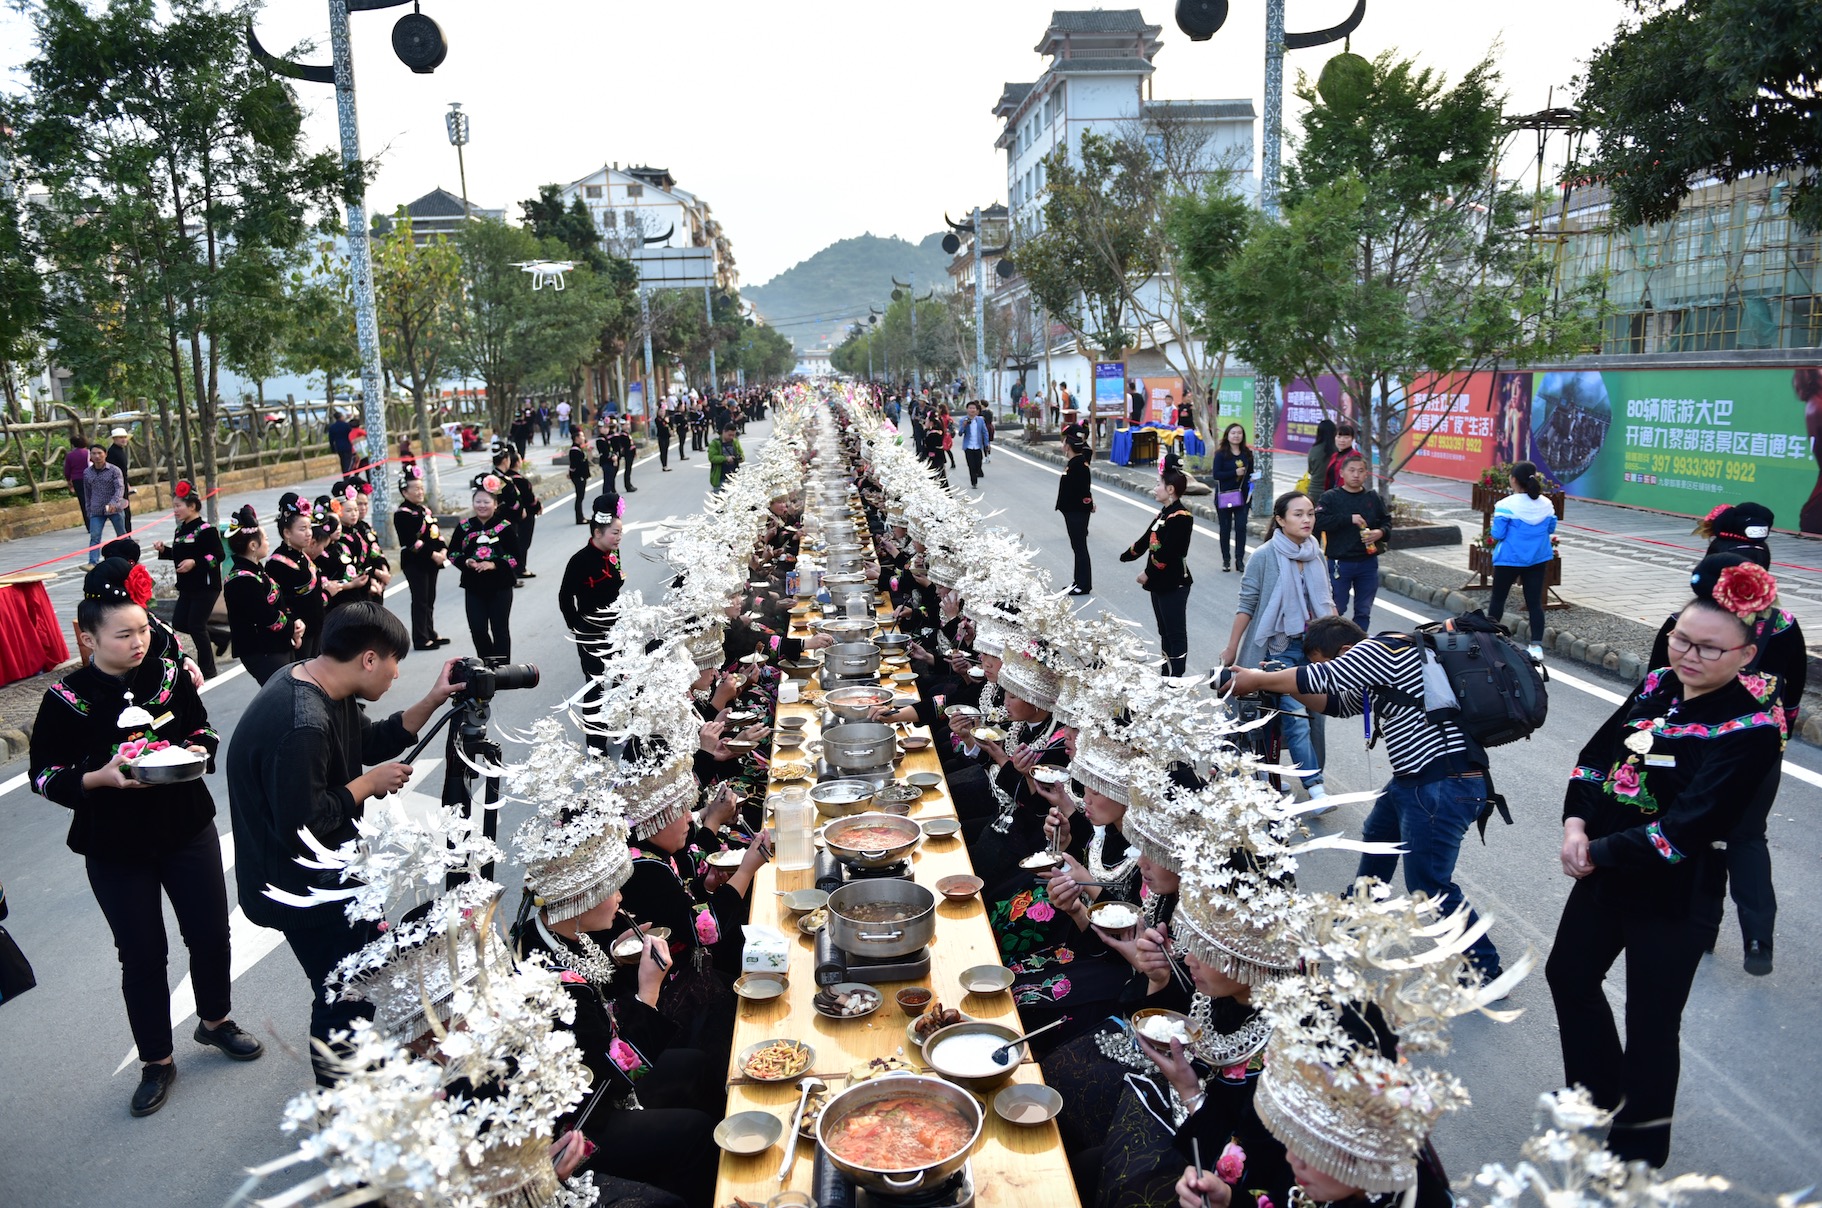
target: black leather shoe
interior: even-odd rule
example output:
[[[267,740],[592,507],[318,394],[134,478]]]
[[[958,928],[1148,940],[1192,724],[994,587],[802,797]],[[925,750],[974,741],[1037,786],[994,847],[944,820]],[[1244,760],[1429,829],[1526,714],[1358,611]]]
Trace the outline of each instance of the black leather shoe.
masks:
[[[526,571],[521,573],[519,577],[522,579],[529,579],[538,577],[535,572]]]
[[[1767,976],[1773,971],[1772,944],[1768,941],[1754,941],[1747,942],[1743,964],[1744,970],[1749,974],[1755,976]]]
[[[259,1058],[264,1052],[262,1043],[239,1027],[232,1019],[223,1022],[218,1028],[210,1029],[199,1021],[192,1038],[200,1044],[216,1047],[234,1060],[249,1061]]]
[[[133,1117],[143,1117],[157,1112],[164,1106],[175,1078],[175,1063],[160,1064],[147,1064],[142,1067],[141,1079],[131,1098],[130,1112]]]
[[[439,648],[451,644],[454,639],[438,636],[431,644],[433,648]]]

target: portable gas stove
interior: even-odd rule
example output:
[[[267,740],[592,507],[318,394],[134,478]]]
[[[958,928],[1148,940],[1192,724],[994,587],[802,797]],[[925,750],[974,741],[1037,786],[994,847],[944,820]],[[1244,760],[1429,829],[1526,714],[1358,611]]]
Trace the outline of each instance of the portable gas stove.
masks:
[[[814,886],[830,893],[848,882],[875,879],[913,879],[912,864],[909,858],[876,868],[859,867],[839,861],[825,849],[816,851],[814,870]]]
[[[975,1201],[975,1185],[970,1161],[953,1175],[936,1185],[905,1192],[888,1193],[860,1187],[838,1170],[819,1146],[813,1166],[814,1200],[820,1208],[971,1208]]]
[[[851,954],[837,947],[826,928],[817,933],[814,950],[815,978],[818,985],[826,986],[844,982],[860,982],[871,985],[887,982],[920,981],[928,977],[931,967],[931,955],[927,946],[909,954],[891,957],[864,957]]]

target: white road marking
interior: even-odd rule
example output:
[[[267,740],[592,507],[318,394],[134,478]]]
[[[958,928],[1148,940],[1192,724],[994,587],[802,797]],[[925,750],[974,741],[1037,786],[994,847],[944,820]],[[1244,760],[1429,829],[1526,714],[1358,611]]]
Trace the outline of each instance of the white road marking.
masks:
[[[1559,683],[1609,704],[1617,705],[1627,698],[1623,695],[1563,671],[1552,662],[1549,673],[1551,684]],[[1785,760],[1781,763],[1784,774],[1816,787],[1822,787],[1822,774]],[[1381,595],[1375,605],[1411,621],[1423,622],[1429,619],[1420,614],[1389,602]],[[1154,512],[1154,508],[1135,499],[1117,488],[1107,487],[1101,493],[1148,513]],[[1060,470],[1028,457],[1003,449],[1001,453],[1056,476],[1061,477]],[[1219,540],[1218,532],[1198,523],[1195,527],[1196,531],[1212,539]]]

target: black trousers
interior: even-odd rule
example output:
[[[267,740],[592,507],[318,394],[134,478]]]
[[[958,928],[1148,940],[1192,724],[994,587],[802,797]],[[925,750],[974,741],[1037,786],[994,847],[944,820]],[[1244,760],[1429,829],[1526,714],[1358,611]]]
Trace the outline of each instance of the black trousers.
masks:
[[[189,592],[180,590],[173,614],[173,628],[191,638],[189,653],[196,659],[205,679],[213,679],[217,673],[213,643],[209,630],[209,619],[220,593],[219,589]]]
[[[1231,532],[1233,557],[1243,563],[1247,536],[1247,507],[1218,508],[1219,537],[1224,567],[1232,565],[1230,558],[1230,536]]]
[[[591,749],[604,751],[608,749],[608,741],[606,735],[597,731],[594,724],[601,702],[601,692],[595,681],[606,673],[606,660],[590,646],[592,642],[602,642],[604,638],[592,636],[585,638],[578,634],[576,647],[585,683],[589,688],[581,703],[587,742]]]
[[[375,1011],[371,1004],[361,1000],[327,1001],[326,986],[330,972],[342,960],[381,934],[374,922],[353,923],[335,906],[310,910],[312,925],[283,929],[283,933],[308,982],[311,996],[310,1038],[328,1044],[332,1032],[349,1030],[355,1019],[372,1019]],[[312,1045],[312,1064],[318,1086],[333,1086],[337,1079]]]
[[[678,425],[675,429],[675,437],[680,461],[687,461],[687,446],[686,435],[684,427]]]
[[[661,468],[668,468],[668,457],[670,442],[668,429],[660,424],[658,440]]]
[[[477,656],[483,658],[496,658],[510,662],[511,650],[511,638],[509,628],[514,594],[512,588],[502,589],[471,589],[467,591],[465,603],[467,620]]]
[[[570,476],[573,489],[575,520],[576,524],[581,525],[587,523],[584,505],[590,502],[587,498],[589,481],[587,477]]]
[[[1530,641],[1542,643],[1545,625],[1545,580],[1549,562],[1524,567],[1495,565],[1493,569],[1489,613],[1491,619],[1498,623],[1502,617],[1509,592],[1515,580],[1521,582],[1530,625]]]
[[[1190,584],[1168,591],[1149,592],[1159,633],[1163,658],[1160,673],[1167,676],[1182,676],[1186,669],[1188,646],[1187,620],[1186,615]]]
[[[1717,928],[1699,917],[1678,918],[1608,900],[1600,893],[1598,880],[1609,873],[1598,871],[1574,884],[1565,906],[1545,970],[1556,1010],[1566,1083],[1587,1086],[1597,1106],[1618,1112],[1607,1146],[1616,1156],[1661,1167],[1667,1161],[1680,1067],[1680,1024],[1694,976]],[[1608,970],[1622,952],[1626,954],[1625,1037],[1623,1044],[1602,986]]]
[[[211,823],[170,855],[127,862],[88,856],[85,862],[89,883],[113,935],[121,967],[121,988],[140,1061],[160,1062],[173,1054],[167,960],[169,951],[159,892],[169,898],[187,950],[199,1019],[218,1020],[231,1014],[230,948],[227,894],[218,834]]]
[[[418,563],[414,560],[403,567],[409,590],[412,639],[414,647],[428,646],[437,637],[434,618],[439,569],[433,562]]]
[[[257,683],[263,685],[275,674],[296,660],[298,653],[294,650],[287,652],[277,652],[260,654],[240,655],[240,661]]]
[[[623,456],[623,489],[630,490],[633,486],[631,475],[634,462],[634,454],[629,452]]]
[[[964,448],[964,454],[970,477],[971,486],[976,485],[983,474],[983,463],[984,451],[980,449]]]
[[[1758,941],[1769,945],[1773,943],[1777,906],[1766,834],[1769,812],[1776,798],[1781,778],[1781,762],[1775,763],[1725,842],[1724,865],[1717,870],[1716,881],[1725,880],[1738,914],[1743,946]],[[1718,892],[1708,904],[1712,908],[1707,919],[1718,929],[1725,910],[1725,900]]]
[[[1085,511],[1067,511],[1062,514],[1074,558],[1073,585],[1085,591],[1092,590],[1092,568],[1088,544],[1088,535],[1091,512]]]

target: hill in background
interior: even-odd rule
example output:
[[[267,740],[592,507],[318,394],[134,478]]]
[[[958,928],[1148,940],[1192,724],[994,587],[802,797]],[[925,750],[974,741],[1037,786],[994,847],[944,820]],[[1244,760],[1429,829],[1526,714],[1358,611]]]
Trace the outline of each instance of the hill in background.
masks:
[[[883,308],[889,299],[892,277],[905,280],[915,271],[920,296],[932,286],[947,284],[946,268],[950,258],[940,247],[942,235],[939,231],[914,244],[895,237],[879,237],[869,234],[837,241],[759,286],[741,286],[741,298],[751,302],[766,322],[790,338],[799,350],[839,345],[848,326],[857,318],[867,315],[869,304]]]

